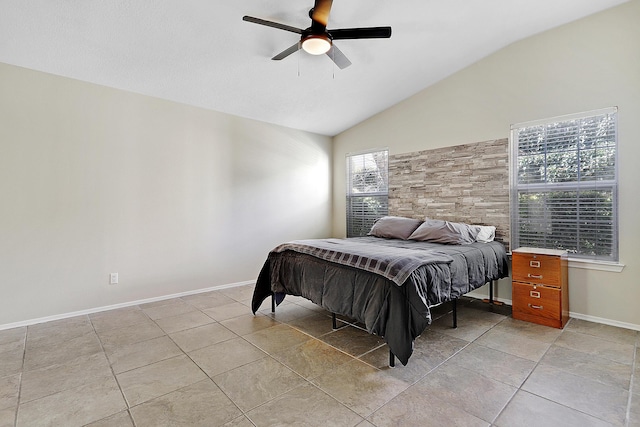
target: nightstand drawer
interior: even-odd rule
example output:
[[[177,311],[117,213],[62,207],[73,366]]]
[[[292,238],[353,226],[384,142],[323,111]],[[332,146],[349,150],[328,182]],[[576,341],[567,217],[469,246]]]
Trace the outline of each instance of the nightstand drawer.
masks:
[[[514,252],[512,256],[512,272],[514,281],[526,282],[560,287],[561,283],[561,258],[556,256],[552,256],[536,254]]]
[[[512,290],[513,312],[513,317],[517,318],[518,312],[530,316],[542,317],[557,320],[561,320],[562,316],[561,303],[561,289],[552,287],[539,286],[523,283],[513,282]]]

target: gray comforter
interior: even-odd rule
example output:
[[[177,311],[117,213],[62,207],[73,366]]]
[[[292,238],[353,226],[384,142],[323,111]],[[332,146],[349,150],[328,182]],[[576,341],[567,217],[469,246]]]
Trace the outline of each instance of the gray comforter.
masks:
[[[309,249],[314,241],[294,242],[289,246],[281,246],[270,252],[257,281],[251,308],[255,313],[266,298],[274,293],[278,304],[287,294],[302,296],[334,313],[344,315],[363,323],[369,332],[383,337],[391,350],[402,363],[406,364],[412,352],[413,342],[431,322],[430,307],[454,299],[487,283],[508,276],[508,261],[504,247],[500,242],[481,243],[459,246],[371,237],[340,239],[359,250],[356,258],[333,254],[318,255],[326,250],[335,249],[337,239],[319,240],[315,252]],[[388,258],[389,251],[399,247],[399,252],[413,259],[410,268],[402,267],[406,277],[399,286],[390,276],[359,268],[378,252],[393,263],[396,258]],[[364,246],[371,246],[373,250],[368,256]],[[378,269],[387,270],[383,263]],[[348,260],[336,263],[336,259]]]

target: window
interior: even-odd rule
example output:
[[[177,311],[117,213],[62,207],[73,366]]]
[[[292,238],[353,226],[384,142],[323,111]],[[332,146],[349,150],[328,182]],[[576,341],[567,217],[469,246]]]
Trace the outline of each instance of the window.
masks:
[[[568,250],[570,257],[606,261],[618,262],[617,183],[617,107],[608,109],[511,126],[511,200],[512,248],[524,246]]]
[[[347,210],[347,238],[367,235],[376,219],[388,214],[388,151],[384,150],[347,156],[347,198],[346,202]]]

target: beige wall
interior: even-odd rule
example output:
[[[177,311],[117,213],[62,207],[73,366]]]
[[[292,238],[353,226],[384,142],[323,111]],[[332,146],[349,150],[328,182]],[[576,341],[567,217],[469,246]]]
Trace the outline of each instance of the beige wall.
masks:
[[[345,154],[372,148],[389,147],[390,155],[508,137],[511,124],[611,106],[619,106],[619,178],[620,259],[626,266],[621,274],[574,268],[570,268],[570,309],[575,315],[640,328],[640,279],[640,228],[637,216],[640,211],[640,198],[636,197],[640,174],[637,162],[640,157],[640,27],[640,1],[633,0],[623,5],[521,41],[509,46],[334,138],[334,214],[333,235],[342,236],[345,231]],[[499,283],[498,296],[511,299],[510,282],[504,280]]]
[[[286,239],[327,237],[331,232],[331,138],[324,137],[6,65],[0,63],[0,326],[34,319],[193,290],[254,280],[269,250]],[[108,285],[110,272],[119,272],[120,284]]]

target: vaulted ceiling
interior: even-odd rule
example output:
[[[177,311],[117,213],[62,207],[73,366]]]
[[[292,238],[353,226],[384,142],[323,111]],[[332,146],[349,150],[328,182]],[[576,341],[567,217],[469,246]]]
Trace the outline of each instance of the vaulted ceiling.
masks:
[[[302,130],[333,136],[382,111],[480,59],[516,41],[625,2],[627,0],[399,0],[334,0],[327,28],[391,26],[393,31],[390,39],[340,40],[335,43],[353,64],[341,71],[326,55],[312,56],[301,50],[280,62],[270,58],[300,40],[297,34],[242,21],[242,16],[248,15],[306,29],[310,24],[309,12],[314,0],[253,0],[231,1],[192,0],[101,0],[1,0],[0,5],[0,62],[28,68]]]

